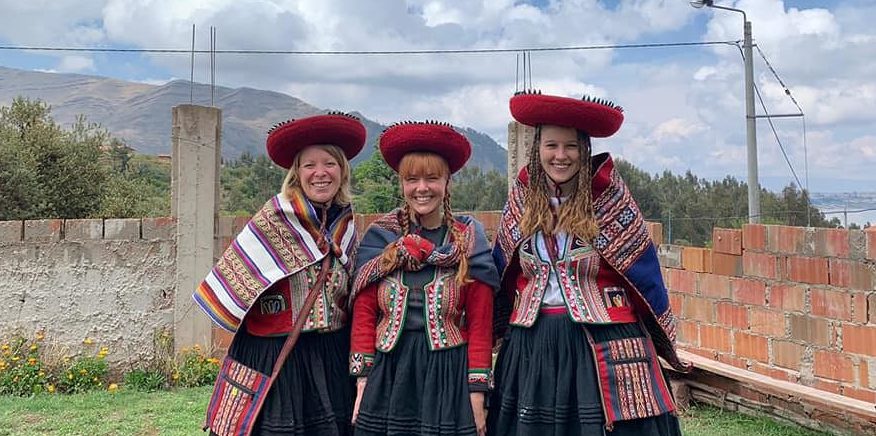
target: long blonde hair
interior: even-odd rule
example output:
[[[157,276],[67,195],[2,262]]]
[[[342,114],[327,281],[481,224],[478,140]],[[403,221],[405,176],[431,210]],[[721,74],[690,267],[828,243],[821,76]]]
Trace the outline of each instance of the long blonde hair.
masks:
[[[351,171],[349,162],[343,152],[338,146],[328,144],[326,145],[315,145],[330,154],[338,163],[341,169],[341,177],[339,189],[332,201],[341,206],[348,206],[351,202]],[[284,179],[281,192],[288,200],[295,189],[299,194],[303,192],[300,180],[297,173],[300,163],[301,152],[295,155],[291,165]]]
[[[570,198],[559,205],[557,214],[545,212],[552,211],[549,198],[554,196],[549,185],[548,176],[541,164],[539,153],[541,145],[541,126],[537,126],[535,133],[533,145],[530,149],[527,167],[529,178],[529,184],[525,194],[525,205],[519,228],[524,236],[530,236],[539,230],[550,236],[560,231],[577,236],[587,241],[591,241],[598,234],[598,230],[591,193],[591,166],[590,162],[591,146],[589,135],[578,130],[580,168],[577,176],[577,186]]]
[[[401,160],[399,166],[399,180],[403,181],[406,177],[422,175],[436,175],[446,177],[447,181],[443,203],[443,223],[451,234],[451,241],[461,252],[460,261],[455,279],[458,285],[463,285],[469,282],[468,275],[468,252],[462,232],[455,224],[451,206],[451,177],[448,164],[445,159],[434,153],[424,152],[413,152],[405,155]],[[396,246],[392,244],[387,246],[381,256],[380,266],[383,271],[391,271],[400,267],[403,260],[398,257]],[[401,228],[400,238],[410,233],[410,221],[417,218],[406,201],[398,213],[398,221]]]

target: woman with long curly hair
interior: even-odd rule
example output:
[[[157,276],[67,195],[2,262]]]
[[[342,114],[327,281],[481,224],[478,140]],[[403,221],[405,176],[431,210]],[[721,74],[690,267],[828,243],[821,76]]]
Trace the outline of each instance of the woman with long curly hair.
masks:
[[[361,436],[392,435],[482,435],[486,432],[484,402],[491,375],[492,298],[498,279],[482,224],[471,217],[453,214],[450,201],[451,175],[462,168],[470,155],[470,143],[447,124],[432,122],[421,123],[407,122],[391,126],[380,137],[379,148],[387,164],[398,172],[405,204],[380,218],[369,227],[359,247],[356,278],[353,290],[353,321],[350,366],[351,374],[357,377],[357,398],[354,408],[355,434]]]
[[[607,153],[591,156],[591,137],[609,137],[619,129],[624,118],[621,108],[609,102],[592,98],[576,99],[523,92],[510,99],[511,113],[517,121],[536,128],[528,164],[520,173],[512,189],[497,232],[493,255],[502,277],[495,308],[495,335],[503,338],[495,369],[496,385],[490,401],[488,433],[492,435],[680,435],[675,406],[657,358],[658,354],[678,369],[686,369],[674,351],[674,321],[654,248],[642,216]]]

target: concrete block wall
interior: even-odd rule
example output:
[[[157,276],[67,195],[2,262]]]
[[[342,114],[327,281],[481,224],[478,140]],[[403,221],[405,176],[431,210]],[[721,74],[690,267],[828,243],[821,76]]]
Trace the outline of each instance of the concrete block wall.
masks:
[[[774,378],[793,382],[868,402],[876,402],[876,229],[857,230],[804,228],[772,225],[745,225],[742,230],[714,228],[712,248],[661,246],[659,251],[672,306],[679,319],[679,341],[682,348],[702,356]]]
[[[63,354],[94,353],[99,345],[111,348],[107,358],[112,364],[133,363],[150,359],[154,354],[154,335],[173,327],[176,252],[175,239],[175,221],[171,218],[145,218],[141,219],[105,219],[10,221],[0,221],[0,279],[5,295],[4,304],[0,305],[0,337],[18,333],[30,336],[37,331],[44,332],[47,341]],[[84,338],[92,338],[94,345],[83,345]]]

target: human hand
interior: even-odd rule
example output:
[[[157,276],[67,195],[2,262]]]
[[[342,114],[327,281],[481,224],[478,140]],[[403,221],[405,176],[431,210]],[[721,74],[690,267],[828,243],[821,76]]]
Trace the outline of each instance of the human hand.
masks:
[[[485,400],[485,396],[484,392],[471,392],[470,397],[477,433],[478,436],[486,436],[486,414],[484,404]]]
[[[351,423],[355,425],[358,415],[359,409],[363,395],[367,382],[367,377],[358,377],[356,386],[357,392],[353,410]]]

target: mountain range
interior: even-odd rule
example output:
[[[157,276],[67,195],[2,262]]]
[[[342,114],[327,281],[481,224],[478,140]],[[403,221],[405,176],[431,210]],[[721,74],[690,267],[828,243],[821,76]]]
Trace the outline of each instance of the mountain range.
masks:
[[[190,103],[210,106],[210,85],[174,80],[161,85],[155,85],[87,75],[31,71],[0,67],[0,105],[8,105],[18,96],[41,100],[51,105],[53,118],[64,127],[73,123],[78,115],[84,115],[88,121],[98,123],[137,152],[154,155],[170,153],[171,109],[176,105]],[[223,110],[222,152],[224,159],[235,159],[245,152],[255,155],[264,154],[265,133],[272,125],[290,118],[299,118],[324,113],[330,108],[322,109],[287,94],[245,87],[233,88],[217,86],[214,90],[215,106]],[[494,169],[504,174],[506,170],[506,150],[486,134],[464,127],[456,127],[472,142],[472,157],[469,164],[487,170]],[[367,114],[353,113],[362,119],[368,133],[368,141],[362,153],[354,160],[353,164],[368,158],[374,151],[377,138],[385,126],[367,118]]]

